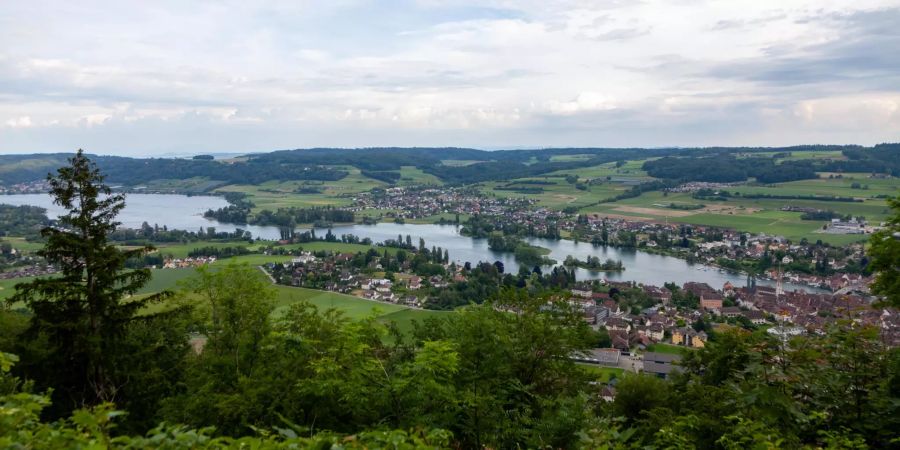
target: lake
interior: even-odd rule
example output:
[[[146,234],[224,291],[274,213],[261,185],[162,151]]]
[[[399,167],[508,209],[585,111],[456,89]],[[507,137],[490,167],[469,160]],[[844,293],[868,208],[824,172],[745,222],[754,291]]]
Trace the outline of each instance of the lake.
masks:
[[[592,272],[585,269],[577,269],[577,279],[607,279],[617,281],[635,281],[646,284],[661,285],[666,282],[682,283],[689,281],[705,282],[716,288],[721,288],[727,281],[738,287],[746,285],[746,275],[699,264],[690,264],[679,258],[651,254],[639,250],[597,246],[566,240],[554,240],[527,238],[530,244],[550,249],[550,257],[560,262],[569,254],[582,260],[589,256],[596,256],[604,260],[609,258],[622,261],[626,268],[625,272],[615,273]],[[231,232],[238,228],[250,231],[254,237],[265,239],[279,239],[280,235],[277,227],[243,226],[222,223],[202,217],[203,211],[228,206],[223,197],[152,194],[129,194],[126,201],[127,205],[119,217],[124,227],[137,228],[145,222],[175,229],[196,230],[202,227]],[[345,225],[332,228],[334,235],[351,234],[377,242],[410,235],[415,245],[422,237],[428,247],[436,246],[448,250],[451,259],[458,262],[500,261],[504,264],[506,272],[516,273],[519,267],[512,254],[492,251],[488,248],[487,239],[474,239],[460,235],[458,227],[450,225],[408,224],[380,223],[376,225]],[[44,194],[0,195],[0,203],[16,205],[32,205],[47,208],[50,216],[55,217],[65,211],[52,203],[49,196]],[[806,286],[785,283],[785,290],[800,289],[815,292],[823,292]],[[757,280],[760,285],[774,285],[770,280]],[[317,235],[325,235],[326,229],[316,229]]]

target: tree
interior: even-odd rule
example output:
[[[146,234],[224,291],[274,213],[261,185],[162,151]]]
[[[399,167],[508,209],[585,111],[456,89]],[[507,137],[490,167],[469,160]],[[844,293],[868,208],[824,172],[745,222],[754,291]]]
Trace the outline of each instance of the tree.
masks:
[[[66,166],[59,169],[56,176],[48,176],[54,202],[69,211],[59,218],[59,227],[45,227],[41,233],[47,240],[45,247],[37,253],[59,269],[60,276],[40,279],[17,285],[15,295],[8,299],[10,303],[23,302],[33,312],[28,329],[20,338],[24,346],[40,341],[41,358],[27,358],[23,362],[26,374],[42,388],[53,388],[55,416],[78,407],[116,401],[126,404],[130,366],[124,362],[137,351],[129,341],[129,333],[133,323],[150,321],[154,315],[138,315],[147,305],[169,296],[168,292],[137,298],[131,297],[151,279],[151,273],[148,269],[126,270],[125,263],[128,259],[141,257],[154,249],[148,246],[126,251],[108,242],[108,236],[120,224],[114,220],[125,205],[125,195],[112,193],[96,166],[79,150]]]
[[[885,297],[885,303],[895,307],[900,307],[900,198],[889,199],[889,204],[895,214],[889,219],[885,228],[873,234],[869,241],[869,255],[871,259],[869,266],[872,271],[876,273],[876,278],[871,287],[873,292]]]

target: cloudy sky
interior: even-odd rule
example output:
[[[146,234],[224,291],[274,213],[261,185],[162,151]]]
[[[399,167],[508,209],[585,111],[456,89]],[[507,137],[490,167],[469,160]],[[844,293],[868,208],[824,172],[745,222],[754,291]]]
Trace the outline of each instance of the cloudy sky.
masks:
[[[763,1],[636,1],[468,0],[218,2],[38,1],[0,1],[0,153],[66,151],[81,147],[94,153],[133,155],[209,152],[239,152],[319,146],[468,146],[473,147],[771,145],[900,141],[900,1],[867,0]]]

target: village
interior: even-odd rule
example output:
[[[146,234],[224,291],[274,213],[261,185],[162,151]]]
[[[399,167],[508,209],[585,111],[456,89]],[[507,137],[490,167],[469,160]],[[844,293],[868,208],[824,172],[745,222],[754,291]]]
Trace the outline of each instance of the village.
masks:
[[[489,263],[459,265],[444,258],[441,251],[414,248],[390,253],[373,249],[366,253],[301,252],[288,263],[267,263],[266,269],[277,283],[345,293],[369,300],[404,305],[415,308],[437,309],[441,306],[432,302],[436,296],[448,292],[465,292],[468,284],[485,282],[483,273],[494,272],[493,284],[513,285],[551,294],[553,299],[570,303],[581,311],[585,321],[609,337],[603,355],[614,354],[624,356],[646,352],[656,344],[702,349],[708,339],[707,331],[717,327],[737,327],[749,330],[762,329],[777,335],[820,333],[841,319],[878,327],[882,332],[884,341],[893,345],[900,345],[900,316],[896,310],[876,308],[865,294],[844,288],[839,293],[809,293],[798,290],[785,292],[781,280],[774,287],[758,285],[752,281],[746,286],[735,286],[728,282],[717,288],[704,283],[688,282],[680,286],[669,284],[659,286],[606,280],[576,281],[571,277],[560,283],[550,275],[545,282],[541,275],[522,270],[519,274],[503,274],[501,269]],[[868,279],[845,275],[834,285],[864,287]],[[464,303],[482,303],[486,298],[464,298]]]

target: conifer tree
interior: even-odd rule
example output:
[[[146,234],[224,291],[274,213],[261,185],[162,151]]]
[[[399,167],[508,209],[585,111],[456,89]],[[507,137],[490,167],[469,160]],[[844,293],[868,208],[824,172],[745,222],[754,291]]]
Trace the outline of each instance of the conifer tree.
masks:
[[[60,217],[57,226],[42,229],[47,245],[37,253],[59,270],[59,276],[38,279],[18,285],[9,303],[23,302],[32,312],[29,328],[22,336],[24,342],[41,342],[43,357],[34,359],[28,376],[37,380],[42,387],[53,387],[56,406],[64,412],[77,407],[119,401],[119,395],[128,377],[126,361],[134,351],[126,342],[129,324],[137,320],[150,320],[151,316],[138,316],[139,311],[149,303],[167,296],[166,292],[137,299],[132,296],[151,279],[149,269],[125,270],[126,259],[142,256],[153,249],[149,246],[128,250],[124,250],[108,242],[108,237],[119,224],[115,219],[125,206],[124,195],[112,193],[96,166],[79,150],[57,174],[48,176],[54,203],[66,209],[68,213]]]

